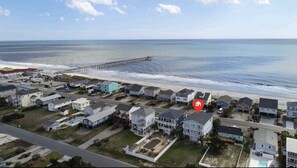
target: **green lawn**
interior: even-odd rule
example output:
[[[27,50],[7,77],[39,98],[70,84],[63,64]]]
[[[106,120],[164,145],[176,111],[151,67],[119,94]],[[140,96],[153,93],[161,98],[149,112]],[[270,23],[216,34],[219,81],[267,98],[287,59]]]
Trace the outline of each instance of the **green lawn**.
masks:
[[[26,166],[29,167],[45,167],[50,164],[50,160],[52,159],[56,159],[57,160],[63,157],[64,155],[58,152],[52,151],[54,152],[52,152],[46,156],[38,159],[34,161],[32,160],[26,163]]]
[[[21,140],[19,140],[19,139],[2,145],[0,147],[0,157],[4,158],[5,160],[10,158],[18,154],[17,151],[19,148],[23,148],[24,149],[32,145],[32,144],[29,143],[25,141]]]
[[[19,110],[18,110],[12,107],[8,106],[4,107],[0,107],[0,116],[2,120],[2,116],[14,113],[14,112],[21,111]]]
[[[177,141],[169,150],[165,152],[165,153],[157,162],[162,165],[172,167],[183,167],[187,165],[185,164],[194,164],[197,166],[205,151],[205,148],[204,148],[200,145],[185,141]]]

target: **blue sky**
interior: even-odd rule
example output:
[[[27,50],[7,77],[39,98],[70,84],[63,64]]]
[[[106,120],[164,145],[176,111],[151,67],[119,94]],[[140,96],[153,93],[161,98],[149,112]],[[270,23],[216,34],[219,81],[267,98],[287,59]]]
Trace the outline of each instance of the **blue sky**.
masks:
[[[75,39],[194,39],[217,38],[297,38],[297,0],[0,0],[0,40],[52,40]]]

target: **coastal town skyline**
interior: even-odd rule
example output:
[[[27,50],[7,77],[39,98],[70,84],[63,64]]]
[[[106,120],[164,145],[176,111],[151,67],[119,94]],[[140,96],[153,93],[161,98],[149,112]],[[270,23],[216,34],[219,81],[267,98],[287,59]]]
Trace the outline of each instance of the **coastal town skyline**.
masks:
[[[180,0],[168,1],[155,0],[151,1],[139,1],[131,0],[127,1],[101,0],[66,0],[44,1],[41,4],[40,1],[32,0],[27,1],[3,0],[0,4],[0,20],[1,24],[0,31],[1,41],[10,40],[61,40],[84,39],[247,39],[297,38],[295,31],[297,28],[297,24],[291,21],[297,18],[295,8],[297,5],[297,1],[290,0],[285,3],[281,1],[265,0],[198,0],[182,1]]]

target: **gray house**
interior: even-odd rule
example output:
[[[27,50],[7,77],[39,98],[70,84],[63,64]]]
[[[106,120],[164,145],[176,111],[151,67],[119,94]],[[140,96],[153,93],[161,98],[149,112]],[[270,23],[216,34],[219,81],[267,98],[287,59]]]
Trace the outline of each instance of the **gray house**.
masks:
[[[103,102],[98,102],[96,103],[91,105],[87,107],[86,107],[84,111],[85,115],[93,115],[97,113],[101,112],[101,111],[106,109],[110,107],[105,103]]]
[[[156,120],[158,125],[158,129],[163,131],[164,133],[169,134],[170,134],[172,130],[176,129],[180,129],[182,127],[182,123],[186,117],[186,110],[179,110],[171,109],[167,109],[158,116],[157,120]]]
[[[225,111],[225,109],[229,109],[230,105],[230,103],[232,99],[230,96],[224,95],[225,96],[221,96],[221,97],[217,99],[216,103],[218,108],[223,108]]]
[[[274,132],[270,130],[262,129],[258,129],[260,130],[255,130],[254,135],[254,143],[253,148],[256,152],[265,156],[269,155],[268,156],[269,159],[269,156],[274,157],[278,155],[278,141],[277,134]]]
[[[160,92],[160,88],[156,87],[146,87],[144,90],[144,96],[148,98],[155,98],[158,94]]]
[[[8,85],[4,86],[0,86],[0,97],[4,97],[4,98],[6,97],[15,95],[17,90],[16,86],[12,85]]]
[[[195,96],[195,99],[202,99],[204,101],[205,105],[208,105],[211,101],[211,94],[207,92],[203,93],[201,92],[197,92]]]
[[[57,100],[62,97],[62,96],[58,94],[53,94],[55,95],[51,95],[46,97],[41,97],[41,98],[36,100],[36,105],[41,106],[41,107],[46,106],[50,103]]]
[[[259,113],[262,114],[271,114],[275,116],[277,115],[278,105],[278,100],[274,99],[262,98],[260,98],[259,103]]]
[[[50,121],[46,121],[46,122],[42,124],[42,126],[46,131],[50,131],[55,130],[60,127],[59,123],[57,121],[53,120],[48,120]]]
[[[89,128],[93,128],[97,127],[101,125],[107,121],[111,119],[112,119],[113,115],[113,114],[116,110],[115,111],[115,106],[112,107],[107,109],[106,109],[100,112],[82,119],[81,124],[86,127]]]
[[[241,128],[233,127],[223,126],[219,126],[218,129],[218,134],[220,137],[232,139],[242,142],[243,140],[243,133]]]
[[[238,102],[237,107],[238,112],[249,112],[247,113],[251,112],[252,107],[253,103],[253,100],[247,97],[243,97],[245,98],[240,98]]]
[[[161,90],[158,95],[158,99],[167,101],[171,101],[175,99],[176,95],[177,94],[173,91],[169,89],[167,90]]]
[[[132,85],[129,91],[129,94],[135,96],[139,96],[144,94],[144,86],[136,84],[135,84],[133,85]]]

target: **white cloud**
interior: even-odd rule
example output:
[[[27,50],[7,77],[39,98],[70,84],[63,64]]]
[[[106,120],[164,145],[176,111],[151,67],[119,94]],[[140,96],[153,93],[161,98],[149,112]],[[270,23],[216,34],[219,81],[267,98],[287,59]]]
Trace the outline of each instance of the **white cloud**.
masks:
[[[0,5],[0,16],[9,16],[11,13],[9,9],[2,8]]]
[[[227,0],[228,3],[239,4],[241,3],[241,0]]]
[[[270,4],[270,0],[255,0],[258,4],[263,5],[269,5]]]
[[[96,19],[92,17],[87,17],[83,19],[86,21],[94,21]]]
[[[65,21],[64,17],[62,17],[58,18],[62,21]]]
[[[95,9],[91,3],[91,1],[94,3],[96,2],[94,1],[96,1],[97,4],[107,4],[111,3],[109,1],[111,0],[108,0],[71,0],[67,2],[67,6],[72,9],[76,9],[82,12],[87,13],[94,16],[99,16],[104,15],[104,13],[99,11]]]
[[[38,16],[48,16],[52,15],[48,12],[44,13],[42,13]]]
[[[117,2],[113,0],[85,0],[95,4],[110,5],[117,5]]]
[[[198,0],[201,2],[205,5],[215,4],[219,1],[215,0]]]
[[[111,9],[116,11],[121,14],[125,14],[127,13],[118,7],[111,7]]]
[[[156,9],[158,12],[162,12],[166,11],[172,14],[180,14],[181,12],[181,10],[179,6],[167,4],[158,4],[158,7],[157,5]]]
[[[80,21],[80,19],[79,18],[75,18],[75,21]]]

